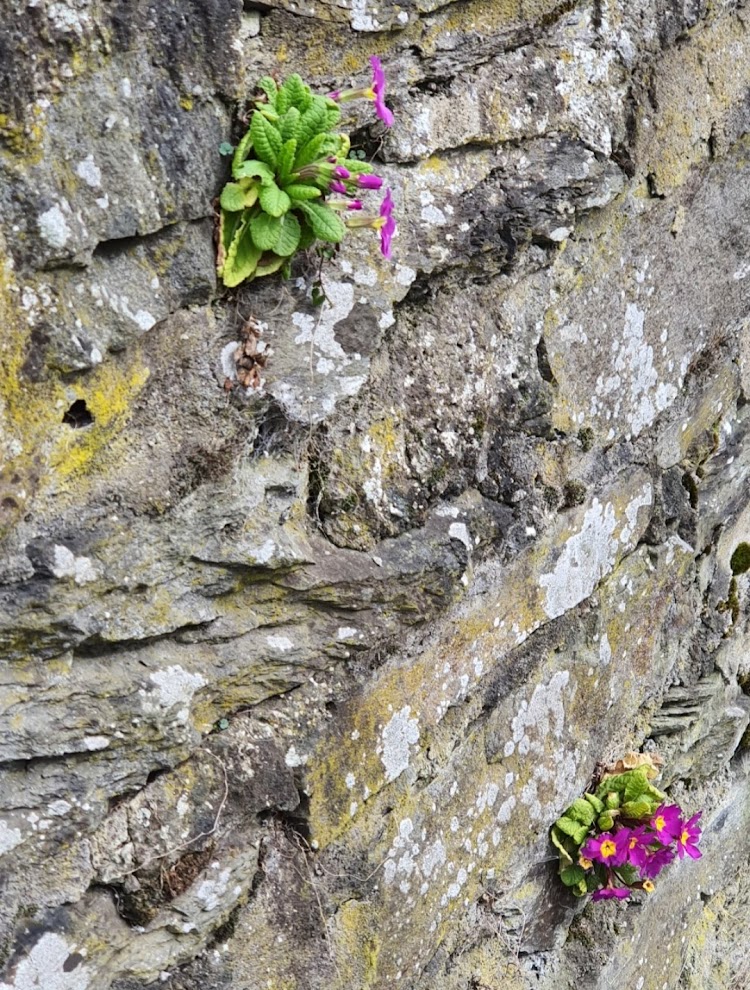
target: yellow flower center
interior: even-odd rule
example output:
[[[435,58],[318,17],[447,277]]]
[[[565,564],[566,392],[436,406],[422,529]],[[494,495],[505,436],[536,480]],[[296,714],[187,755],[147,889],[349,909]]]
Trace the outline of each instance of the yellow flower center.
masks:
[[[684,830],[681,834],[680,841],[682,845],[686,845],[689,839],[689,834],[687,830]]]
[[[665,826],[665,820],[662,816],[658,816],[654,821],[654,826],[657,831],[663,830]]]
[[[608,858],[614,856],[616,853],[616,847],[614,843],[610,840],[606,840],[601,844],[600,851],[603,858]]]
[[[585,870],[589,869],[593,866],[593,862],[589,859],[585,857],[581,856],[579,859],[579,865]]]
[[[652,881],[646,879],[643,883],[643,889],[649,894],[653,892],[655,888],[655,886]]]
[[[635,848],[638,843],[638,839],[635,837],[631,837],[629,844],[629,849],[631,849]]]

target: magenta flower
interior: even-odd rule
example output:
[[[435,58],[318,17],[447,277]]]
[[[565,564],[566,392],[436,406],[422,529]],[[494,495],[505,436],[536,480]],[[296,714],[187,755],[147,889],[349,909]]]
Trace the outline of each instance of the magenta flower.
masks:
[[[639,866],[641,875],[648,878],[655,878],[665,866],[672,862],[675,854],[673,850],[669,848],[661,848],[649,853],[644,863]]]
[[[376,190],[381,188],[383,181],[382,177],[372,174],[361,174],[357,176],[357,184],[360,188]]]
[[[649,855],[648,844],[653,841],[653,834],[647,833],[645,826],[640,826],[632,830],[626,829],[622,831],[627,834],[627,861],[634,866],[640,868],[647,862]]]
[[[346,195],[348,192],[346,185],[338,179],[335,179],[331,182],[329,187],[331,191],[344,195]]]
[[[360,200],[338,199],[327,199],[327,205],[332,209],[344,211],[357,211],[362,210],[363,206],[362,202]]]
[[[391,127],[394,122],[394,117],[390,109],[386,106],[384,101],[385,93],[385,75],[378,57],[373,55],[370,59],[373,75],[373,81],[372,88],[374,95],[375,107],[377,116],[383,121],[386,127]]]
[[[608,887],[597,890],[593,893],[592,898],[593,901],[598,901],[604,899],[617,899],[621,900],[629,897],[631,892],[629,888]]]
[[[682,826],[681,817],[681,808],[677,805],[671,805],[669,806],[661,805],[656,811],[650,822],[651,827],[653,828],[659,841],[668,846],[679,834]]]
[[[701,853],[697,846],[698,841],[700,840],[701,830],[696,823],[701,816],[702,812],[698,812],[685,823],[680,823],[680,831],[676,837],[677,843],[677,854],[681,860],[685,854],[694,859],[701,858]]]
[[[346,179],[350,178],[350,173],[345,167],[338,165],[333,169],[333,175],[338,179]]]
[[[391,240],[397,228],[396,222],[392,214],[394,205],[389,188],[380,207],[379,216],[365,215],[345,218],[346,226],[350,228],[359,228],[368,227],[380,231],[381,245],[381,251],[386,259],[391,259]]]
[[[391,196],[391,190],[387,189],[386,194],[380,209],[380,217],[384,219],[384,222],[380,228],[381,246],[381,252],[386,259],[390,259],[391,255],[391,240],[396,230],[396,222],[392,215],[394,205]]]
[[[383,121],[386,127],[390,127],[394,122],[394,116],[385,103],[385,88],[386,84],[384,71],[378,57],[373,55],[370,60],[373,75],[372,84],[369,88],[362,88],[343,90],[336,90],[328,93],[328,98],[338,102],[346,102],[357,99],[366,99],[374,101],[377,116]]]
[[[600,862],[608,866],[620,866],[627,860],[630,831],[624,828],[614,835],[608,832],[602,833],[598,836],[589,839],[581,849],[581,855],[590,860]]]

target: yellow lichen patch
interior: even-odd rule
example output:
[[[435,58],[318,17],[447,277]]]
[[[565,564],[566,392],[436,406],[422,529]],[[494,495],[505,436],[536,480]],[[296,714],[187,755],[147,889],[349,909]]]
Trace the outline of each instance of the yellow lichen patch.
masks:
[[[430,53],[436,48],[442,36],[448,32],[461,36],[471,33],[495,35],[499,29],[527,24],[547,25],[578,5],[578,0],[476,0],[472,3],[455,4],[435,17],[432,26],[420,43]]]
[[[50,452],[49,463],[59,478],[65,479],[85,473],[102,465],[108,458],[107,447],[132,411],[133,403],[149,376],[149,370],[142,365],[137,352],[130,356],[130,361],[110,361],[70,387],[76,398],[84,400],[94,419],[94,424],[82,430],[57,431],[57,442]]]
[[[17,156],[22,156],[24,167],[36,164],[42,159],[44,132],[44,110],[34,103],[29,111],[31,119],[25,123],[18,122],[9,115],[4,113],[0,113],[0,147],[3,143],[17,160]]]
[[[742,24],[736,17],[719,15],[711,18],[708,25],[690,35],[687,43],[673,49],[661,63],[656,79],[656,94],[657,112],[648,112],[649,126],[642,132],[643,154],[649,162],[649,170],[659,193],[665,193],[684,184],[694,165],[710,158],[709,140],[715,137],[721,146],[724,122],[732,108],[742,101],[748,85],[748,73],[737,68],[750,64],[750,41]]]
[[[360,990],[368,990],[377,980],[378,958],[381,944],[374,921],[372,907],[366,902],[348,900],[341,906],[335,917],[332,941],[338,966],[341,988],[356,987]]]
[[[28,505],[35,492],[44,486],[56,488],[60,482],[87,472],[100,461],[112,457],[111,444],[132,409],[132,404],[150,374],[135,350],[129,357],[110,361],[67,386],[52,372],[42,380],[31,380],[24,368],[33,351],[32,331],[19,304],[20,294],[8,262],[0,279],[0,323],[5,328],[0,344],[0,459],[3,465],[0,471],[0,526],[10,524]],[[74,429],[63,423],[63,415],[76,399],[82,399],[95,421],[84,429]]]

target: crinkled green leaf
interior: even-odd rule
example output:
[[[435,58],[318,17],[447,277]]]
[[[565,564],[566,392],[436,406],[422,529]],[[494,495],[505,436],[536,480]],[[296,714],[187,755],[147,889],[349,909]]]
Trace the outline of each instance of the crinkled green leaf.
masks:
[[[614,810],[620,807],[621,801],[621,794],[614,790],[610,790],[604,797],[605,808],[609,810]]]
[[[281,119],[279,124],[279,128],[283,142],[292,138],[297,139],[298,135],[298,131],[301,115],[299,109],[293,106],[284,115]]]
[[[597,797],[593,794],[587,793],[585,795],[585,799],[594,809],[597,813],[601,813],[604,809],[604,805],[602,801]]]
[[[353,175],[364,174],[372,174],[374,170],[373,166],[367,162],[348,158],[346,162],[346,167]]]
[[[322,194],[321,190],[314,186],[306,184],[291,184],[286,186],[284,191],[289,195],[292,200],[303,201],[307,201],[319,198]]]
[[[555,822],[555,826],[562,832],[572,838],[576,846],[580,846],[585,840],[588,834],[588,826],[581,824],[573,819],[563,815]]]
[[[588,801],[579,798],[566,810],[566,816],[580,823],[588,826],[593,822],[596,816],[596,811]]]
[[[313,98],[310,89],[303,81],[299,75],[295,73],[288,77],[283,84],[280,91],[285,94],[289,102],[288,107],[294,106],[303,113],[307,110]]]
[[[624,791],[624,797],[627,802],[635,801],[648,793],[651,786],[645,773],[634,770],[629,772]]]
[[[223,189],[220,198],[220,204],[223,210],[230,212],[238,212],[243,210],[246,206],[245,199],[246,192],[239,184],[228,182]]]
[[[339,147],[339,142],[336,136],[324,133],[317,135],[300,148],[295,158],[294,165],[294,170],[298,171],[304,166],[325,158],[335,153]]]
[[[269,104],[275,107],[276,100],[278,93],[278,88],[274,79],[269,76],[263,76],[256,84],[257,88],[263,91],[267,97]]]
[[[252,137],[249,129],[236,147],[232,163],[232,171],[234,176],[239,167],[246,158],[252,145]]]
[[[280,155],[277,169],[279,177],[279,181],[283,184],[288,181],[291,175],[297,146],[296,139],[291,138],[283,144]]]
[[[274,252],[278,255],[285,257],[291,256],[296,250],[299,244],[301,235],[301,229],[299,221],[293,214],[288,212],[279,219],[280,229],[277,241],[273,247]]]
[[[334,101],[330,99],[326,99],[326,129],[331,130],[334,128],[341,118],[341,110],[339,105]]]
[[[331,243],[339,243],[345,235],[345,227],[337,213],[325,206],[310,202],[295,201],[299,210],[303,211],[316,237],[321,240]]]
[[[256,246],[263,251],[268,251],[273,249],[279,237],[281,226],[281,219],[278,217],[270,216],[266,213],[261,213],[250,220],[250,228],[253,241]]]
[[[633,801],[627,801],[622,805],[621,810],[623,816],[628,819],[632,819],[643,820],[651,817],[656,807],[655,803],[648,797],[642,797]]]
[[[233,173],[235,178],[255,177],[260,179],[262,184],[266,184],[274,181],[274,172],[266,163],[253,159],[244,161]]]
[[[253,147],[258,158],[275,170],[282,145],[282,141],[278,129],[260,113],[255,111],[252,117],[250,132]]]
[[[297,137],[299,145],[303,146],[319,133],[327,132],[326,122],[328,109],[326,99],[315,95],[310,106],[302,115],[297,128]]]
[[[228,249],[222,271],[222,280],[227,287],[236,286],[253,275],[262,253],[255,245],[251,239],[249,220],[245,220],[240,224]]]
[[[274,217],[279,217],[290,209],[291,203],[289,196],[274,183],[271,183],[262,187],[259,195],[260,204],[264,211]]]

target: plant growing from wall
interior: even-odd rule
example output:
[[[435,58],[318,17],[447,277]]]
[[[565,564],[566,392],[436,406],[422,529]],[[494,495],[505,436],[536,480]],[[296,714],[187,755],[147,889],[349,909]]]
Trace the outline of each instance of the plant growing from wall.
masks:
[[[396,228],[390,189],[386,191],[377,213],[365,214],[361,196],[380,189],[384,181],[374,173],[370,164],[350,155],[350,138],[346,133],[335,130],[341,118],[341,104],[355,99],[369,99],[374,103],[377,115],[389,127],[394,117],[384,102],[385,78],[378,58],[371,57],[373,76],[371,87],[332,92],[326,96],[315,95],[297,74],[289,76],[280,87],[270,76],[260,79],[248,130],[236,148],[232,149],[232,177],[220,195],[217,271],[227,287],[281,270],[287,273],[293,255],[316,244],[339,245],[349,229],[368,227],[379,231],[383,256],[390,258],[391,240]]]
[[[677,804],[668,805],[666,796],[650,782],[658,772],[650,760],[642,758],[643,762],[623,772],[606,774],[595,791],[576,800],[552,826],[550,839],[559,852],[559,868],[561,880],[577,897],[593,893],[593,900],[627,899],[634,890],[653,891],[655,877],[676,857],[700,858],[698,846],[701,830],[697,824],[701,811],[687,819]]]

